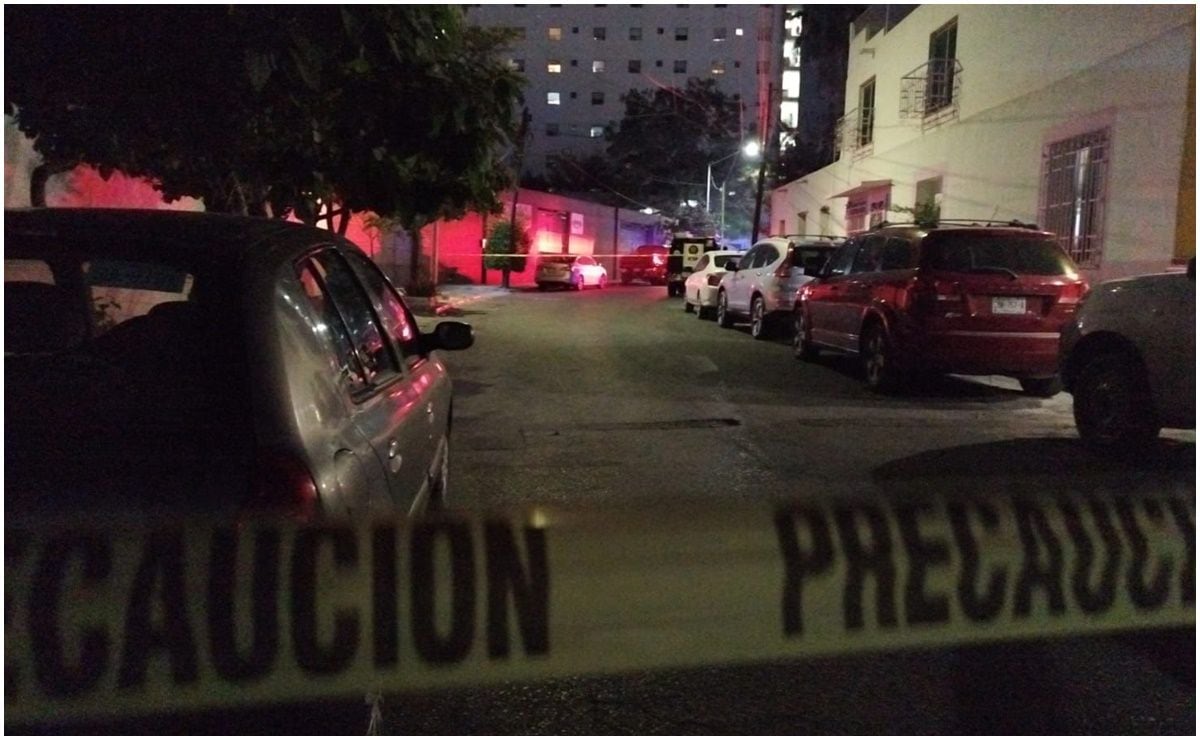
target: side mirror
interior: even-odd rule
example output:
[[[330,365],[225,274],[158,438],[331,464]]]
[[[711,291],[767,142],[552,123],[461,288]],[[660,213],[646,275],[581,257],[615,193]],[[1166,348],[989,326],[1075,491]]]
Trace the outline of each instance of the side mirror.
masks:
[[[455,321],[444,321],[437,324],[432,333],[423,335],[424,348],[426,352],[440,349],[450,351],[467,349],[473,345],[474,337],[473,328],[467,323]]]

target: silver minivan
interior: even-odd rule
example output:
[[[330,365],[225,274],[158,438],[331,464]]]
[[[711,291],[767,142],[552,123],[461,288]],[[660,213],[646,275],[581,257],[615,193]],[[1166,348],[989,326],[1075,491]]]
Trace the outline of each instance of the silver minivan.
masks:
[[[5,212],[5,499],[9,513],[102,511],[236,514],[265,511],[298,517],[361,516],[380,511],[416,513],[445,501],[448,487],[452,401],[450,378],[437,350],[464,349],[473,343],[472,329],[464,323],[446,322],[423,334],[400,294],[372,261],[349,241],[323,230],[273,220],[163,211],[41,209]]]

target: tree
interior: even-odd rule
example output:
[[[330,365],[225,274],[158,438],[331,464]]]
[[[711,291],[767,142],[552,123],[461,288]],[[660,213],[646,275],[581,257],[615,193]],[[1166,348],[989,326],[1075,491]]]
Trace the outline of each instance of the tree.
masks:
[[[520,220],[515,222],[506,220],[497,222],[491,227],[484,250],[484,264],[487,269],[502,269],[502,287],[508,289],[510,282],[511,271],[522,272],[526,269],[527,255],[532,245],[532,238],[528,230]]]
[[[291,213],[310,224],[322,220],[343,233],[352,212],[370,211],[400,223],[413,233],[434,219],[459,216],[469,208],[492,211],[511,176],[499,158],[511,143],[521,78],[497,58],[508,33],[466,26],[458,6],[6,6],[6,108],[53,171],[88,163],[106,175],[115,170],[152,180],[169,199],[187,195],[203,198],[209,210],[280,217]]]
[[[632,90],[623,97],[626,108],[623,120],[608,133],[608,156],[616,170],[616,189],[626,195],[661,211],[669,217],[677,219],[684,215],[690,201],[703,205],[711,195],[711,213],[714,221],[718,218],[720,193],[716,187],[723,183],[734,195],[726,198],[726,226],[740,218],[745,202],[752,203],[753,189],[745,184],[748,174],[738,151],[747,138],[742,125],[742,104],[738,95],[727,95],[718,89],[714,80],[692,78],[684,88],[662,87],[651,90]],[[708,192],[708,166],[713,162],[713,188]]]

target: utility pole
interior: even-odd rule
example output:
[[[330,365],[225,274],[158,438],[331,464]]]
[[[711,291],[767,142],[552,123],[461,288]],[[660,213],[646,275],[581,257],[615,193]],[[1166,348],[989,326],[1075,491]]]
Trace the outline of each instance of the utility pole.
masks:
[[[759,236],[765,173],[769,156],[776,150],[777,142],[773,128],[768,122],[766,134],[763,144],[764,150],[758,174],[754,216],[753,220],[751,246],[758,241]],[[768,87],[768,109],[774,111],[774,83]]]

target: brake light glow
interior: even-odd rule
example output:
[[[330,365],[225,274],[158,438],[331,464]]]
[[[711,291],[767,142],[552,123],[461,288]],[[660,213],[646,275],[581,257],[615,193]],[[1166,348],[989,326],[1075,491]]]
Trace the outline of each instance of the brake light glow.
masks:
[[[652,255],[652,261],[655,266],[660,266],[664,264],[664,257],[660,254],[656,253]]]
[[[1082,302],[1090,290],[1086,281],[1081,280],[1076,282],[1067,284],[1061,289],[1057,303],[1064,305],[1075,305]]]
[[[914,313],[926,315],[944,315],[962,310],[962,305],[964,297],[956,284],[947,281],[934,278],[917,277],[913,279],[908,288],[906,296],[907,304]]]
[[[717,287],[721,282],[722,278],[725,273],[715,273],[708,275],[707,280],[707,284],[712,287]]]
[[[259,454],[251,483],[250,495],[245,507],[249,512],[287,516],[298,521],[311,521],[317,512],[319,495],[317,485],[311,473],[303,461],[293,454],[276,450],[265,450]]]

